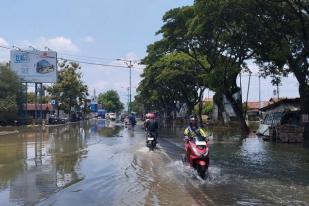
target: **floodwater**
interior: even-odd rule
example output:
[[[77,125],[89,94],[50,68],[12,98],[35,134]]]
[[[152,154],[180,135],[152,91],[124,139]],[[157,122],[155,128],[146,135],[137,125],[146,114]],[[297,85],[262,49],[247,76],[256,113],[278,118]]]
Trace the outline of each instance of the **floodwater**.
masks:
[[[224,205],[309,205],[309,149],[297,144],[277,144],[264,141],[254,135],[244,138],[237,133],[225,131],[213,132],[210,142],[211,161],[207,179],[203,180],[199,178],[194,170],[182,163],[181,158],[183,153],[182,128],[174,127],[161,128],[158,149],[150,153],[145,146],[144,130],[138,125],[134,130],[103,120],[91,120],[86,122],[69,125],[47,127],[43,129],[22,129],[19,133],[0,137],[0,205],[106,205]]]

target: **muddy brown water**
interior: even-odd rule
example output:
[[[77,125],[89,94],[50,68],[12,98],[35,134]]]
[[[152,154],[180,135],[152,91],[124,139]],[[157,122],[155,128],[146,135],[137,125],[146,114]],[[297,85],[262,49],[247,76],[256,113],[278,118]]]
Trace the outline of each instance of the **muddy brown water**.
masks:
[[[215,132],[211,138],[210,143],[211,161],[207,179],[203,180],[199,178],[194,170],[182,163],[181,158],[183,154],[182,128],[176,127],[166,127],[161,129],[158,148],[153,152],[149,152],[145,145],[144,130],[138,125],[134,130],[105,120],[92,120],[86,122],[63,126],[29,129],[20,129],[18,134],[0,136],[0,205],[110,205],[238,205],[309,205],[309,149],[297,144],[291,145],[266,142],[254,135],[244,138],[235,132]]]

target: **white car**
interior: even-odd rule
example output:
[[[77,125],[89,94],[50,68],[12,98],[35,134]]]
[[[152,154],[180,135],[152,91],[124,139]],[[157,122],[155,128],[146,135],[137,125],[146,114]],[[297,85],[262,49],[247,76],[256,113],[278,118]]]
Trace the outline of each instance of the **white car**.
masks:
[[[106,117],[110,120],[115,121],[116,119],[116,113],[108,113],[108,117]]]

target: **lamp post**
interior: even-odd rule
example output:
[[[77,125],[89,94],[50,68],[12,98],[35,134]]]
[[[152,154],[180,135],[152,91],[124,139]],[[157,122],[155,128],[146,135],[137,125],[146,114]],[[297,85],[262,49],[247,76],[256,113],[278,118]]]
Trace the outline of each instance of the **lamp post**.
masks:
[[[129,98],[128,113],[132,112],[131,111],[131,102],[132,92],[131,87],[132,89],[131,81],[132,77],[131,76],[133,64],[132,65],[133,61],[132,60],[120,59],[116,59],[117,61],[121,61],[125,63],[130,70],[129,77]]]

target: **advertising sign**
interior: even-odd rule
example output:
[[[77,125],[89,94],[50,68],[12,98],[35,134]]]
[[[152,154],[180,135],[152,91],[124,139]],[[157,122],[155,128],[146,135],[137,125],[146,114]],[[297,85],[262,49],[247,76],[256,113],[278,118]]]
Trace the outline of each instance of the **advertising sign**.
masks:
[[[23,82],[36,83],[53,83],[57,81],[57,53],[54,51],[27,51],[11,50],[11,69],[15,71],[20,78],[21,78]]]

